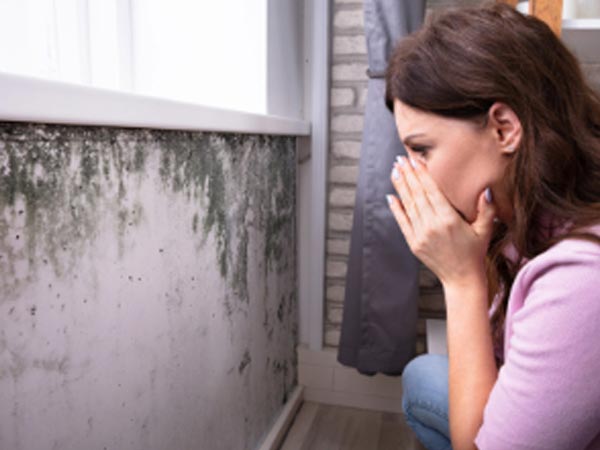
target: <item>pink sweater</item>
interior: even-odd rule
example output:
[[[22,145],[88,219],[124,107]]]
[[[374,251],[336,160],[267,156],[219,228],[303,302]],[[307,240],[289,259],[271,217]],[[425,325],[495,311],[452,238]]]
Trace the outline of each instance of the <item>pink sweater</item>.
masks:
[[[474,442],[479,450],[600,450],[600,246],[588,241],[567,239],[523,264],[516,277],[510,293],[504,332],[504,361],[485,407],[483,421]],[[600,236],[600,224],[589,229]]]

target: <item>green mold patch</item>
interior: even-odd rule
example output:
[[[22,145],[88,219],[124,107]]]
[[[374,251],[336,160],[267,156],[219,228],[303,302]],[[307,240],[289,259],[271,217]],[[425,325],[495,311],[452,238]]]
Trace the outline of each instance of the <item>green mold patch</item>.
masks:
[[[184,196],[190,203],[189,225],[197,237],[196,247],[201,250],[211,232],[216,240],[219,270],[241,301],[248,301],[247,271],[250,229],[254,229],[264,240],[264,270],[284,271],[295,256],[295,138],[287,136],[241,135],[182,131],[12,123],[0,123],[0,289],[5,300],[17,292],[24,280],[32,280],[39,264],[50,265],[58,278],[73,273],[86,250],[99,234],[99,223],[108,215],[114,215],[120,258],[129,234],[144,221],[144,205],[136,199],[141,183],[151,182],[168,195]],[[148,164],[151,158],[158,164]]]

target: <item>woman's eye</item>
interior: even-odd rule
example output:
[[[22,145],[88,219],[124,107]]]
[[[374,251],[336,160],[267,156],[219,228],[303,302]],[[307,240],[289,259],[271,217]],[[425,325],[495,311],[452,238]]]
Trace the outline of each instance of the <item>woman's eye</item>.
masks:
[[[415,146],[411,147],[413,151],[414,151],[424,156],[426,155],[429,149],[429,147],[423,146]]]

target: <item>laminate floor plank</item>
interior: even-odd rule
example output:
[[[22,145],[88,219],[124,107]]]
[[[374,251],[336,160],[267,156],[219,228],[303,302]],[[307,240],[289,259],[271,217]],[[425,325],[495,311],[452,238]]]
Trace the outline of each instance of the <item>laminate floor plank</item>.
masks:
[[[312,402],[303,402],[292,423],[282,445],[279,450],[301,450],[307,437],[309,434],[319,408],[319,404]]]
[[[310,402],[305,401],[301,406],[279,450],[426,450],[419,442],[411,429],[406,423],[403,414],[398,414]]]

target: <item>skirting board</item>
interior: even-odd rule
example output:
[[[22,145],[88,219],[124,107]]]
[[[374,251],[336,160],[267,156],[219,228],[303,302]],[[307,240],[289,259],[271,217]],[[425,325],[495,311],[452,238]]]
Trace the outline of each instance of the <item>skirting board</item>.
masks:
[[[393,412],[397,413],[401,411],[402,388],[401,377],[393,377],[378,373],[372,377],[360,374],[356,369],[341,365],[337,360],[337,348],[325,348],[320,351],[311,351],[304,345],[299,345],[297,349],[298,353],[298,383],[304,387],[304,400],[320,403],[353,407],[381,411]]]
[[[337,348],[325,348],[320,351],[311,351],[304,345],[299,345],[297,349],[298,355],[298,371],[299,384],[304,387],[303,400],[321,403],[353,407],[372,410],[396,413],[401,413],[402,385],[401,376],[389,376],[379,373],[373,376],[362,375],[354,368],[341,365],[337,360]],[[446,320],[432,319],[426,319],[427,345],[428,353],[441,354],[447,354],[446,335]]]
[[[299,385],[293,391],[271,429],[258,449],[259,450],[276,450],[281,447],[282,441],[291,425],[303,401],[303,386]]]

